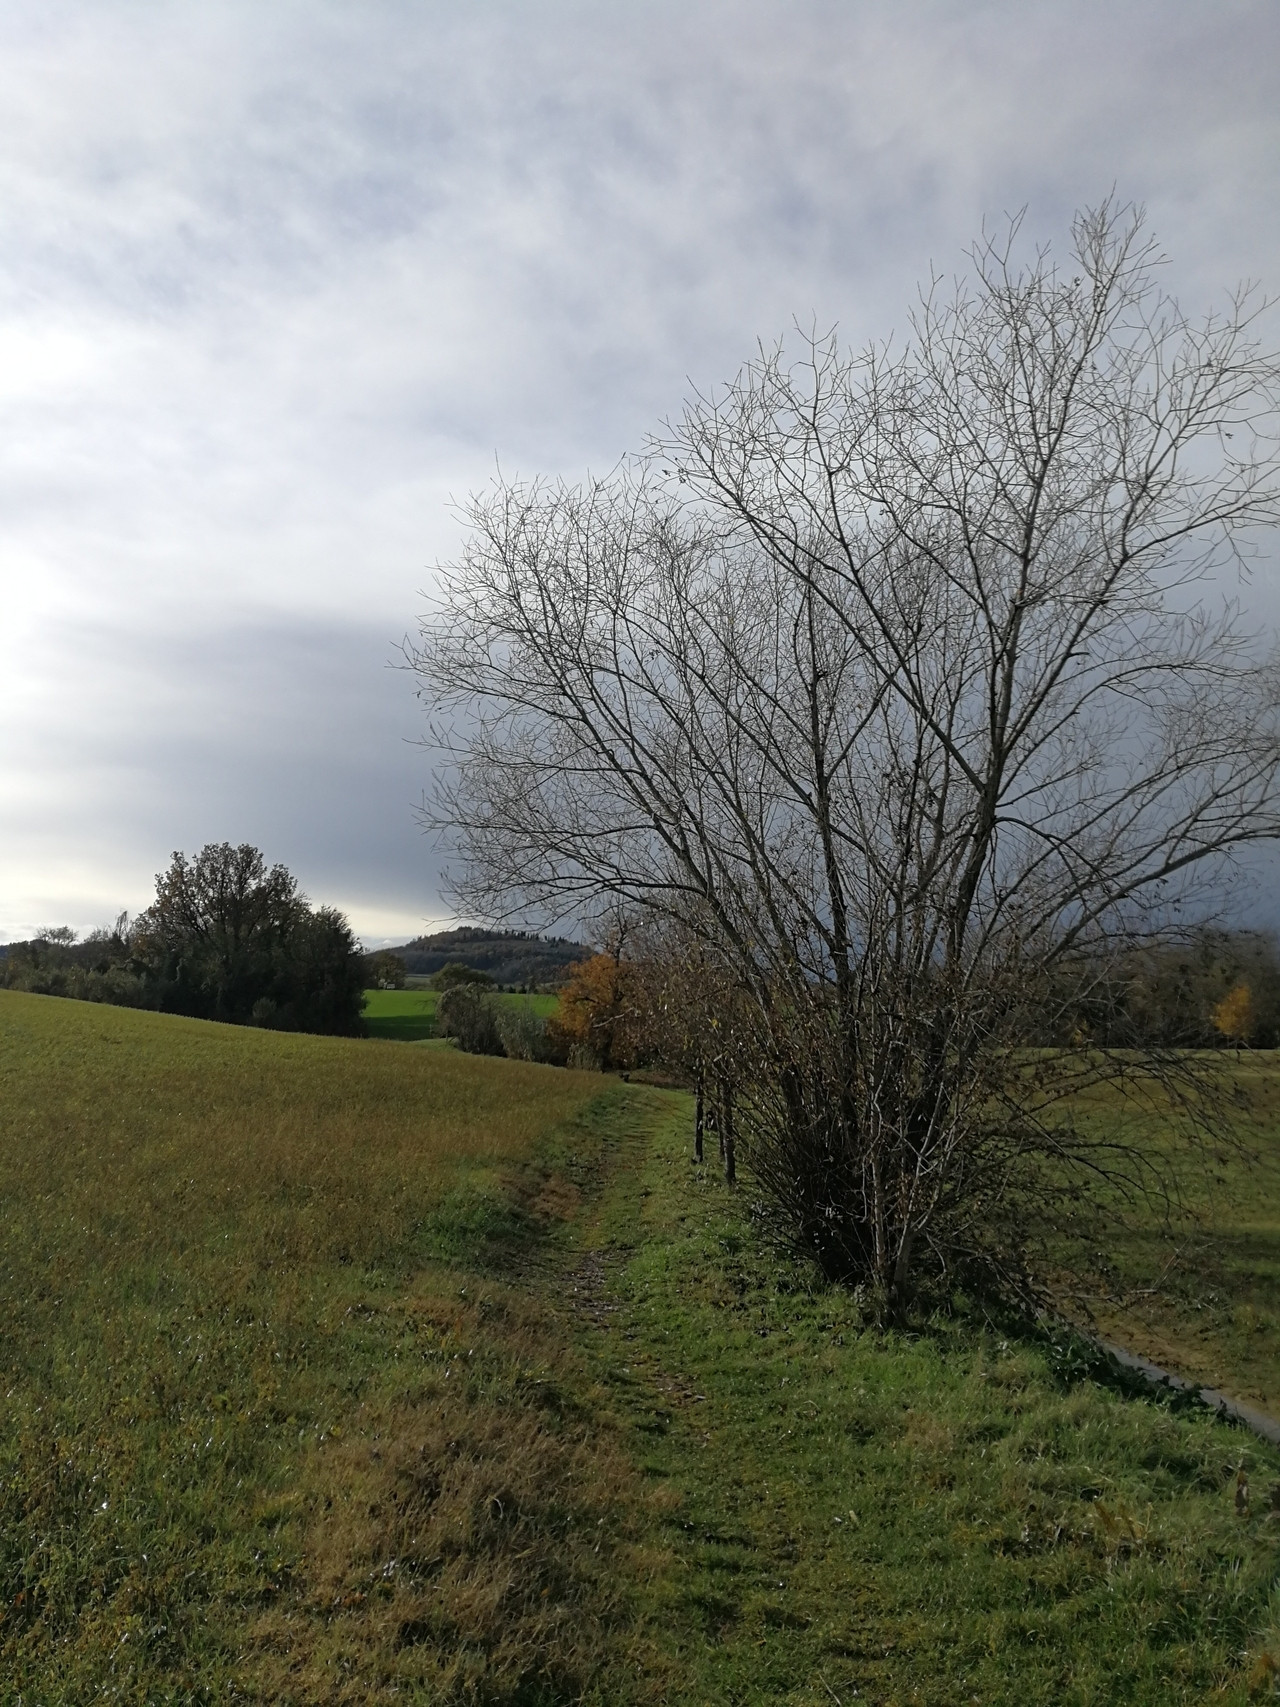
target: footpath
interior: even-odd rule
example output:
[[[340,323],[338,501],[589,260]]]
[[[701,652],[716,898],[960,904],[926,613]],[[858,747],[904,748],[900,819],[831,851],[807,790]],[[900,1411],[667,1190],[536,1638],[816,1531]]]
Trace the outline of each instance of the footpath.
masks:
[[[1266,1491],[1280,1480],[1280,1451],[1211,1412],[1150,1402],[1094,1382],[1057,1379],[1045,1349],[971,1320],[928,1324],[909,1334],[866,1329],[854,1299],[766,1248],[747,1186],[729,1191],[714,1164],[693,1166],[689,1098],[633,1086],[635,1119],[616,1126],[564,1233],[530,1277],[583,1359],[592,1408],[625,1448],[644,1487],[625,1560],[637,1636],[659,1700],[695,1707],[880,1703],[1154,1703],[1251,1700],[1251,1669],[1275,1650],[1276,1531]],[[1238,1501],[1251,1476],[1255,1502]]]

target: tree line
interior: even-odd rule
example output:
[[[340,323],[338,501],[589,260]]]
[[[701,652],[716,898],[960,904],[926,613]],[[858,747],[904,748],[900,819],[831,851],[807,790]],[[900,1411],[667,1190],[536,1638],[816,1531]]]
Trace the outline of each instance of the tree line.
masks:
[[[447,963],[430,981],[443,994],[437,1009],[437,1030],[465,1050],[609,1072],[654,1069],[684,1085],[729,1083],[738,1075],[721,1041],[731,1030],[728,1015],[716,1006],[726,994],[708,985],[704,970],[695,982],[660,957],[642,958],[618,945],[570,964],[558,989],[558,1012],[541,1019],[528,1009],[496,1001],[489,976],[463,962]],[[1098,965],[1088,998],[1065,1010],[1051,1006],[1039,1020],[1032,1016],[1025,1045],[1056,1048],[1086,1042],[1101,1048],[1152,1049],[1275,1048],[1280,1045],[1280,947],[1270,932],[1204,926],[1190,929],[1181,942],[1132,954],[1121,965]]]
[[[334,908],[311,905],[283,864],[268,866],[258,848],[210,843],[192,858],[176,851],[168,869],[157,876],[155,901],[132,921],[123,913],[113,926],[92,932],[80,942],[67,927],[47,931],[26,942],[11,944],[0,968],[0,979],[6,988],[137,1007],[275,1029],[346,1035],[361,1035],[365,963],[346,918]]]
[[[556,984],[568,966],[581,958],[585,951],[582,943],[523,931],[508,931],[462,926],[416,938],[393,950],[410,974],[432,976],[448,963],[460,962],[489,975],[497,985],[538,987]]]

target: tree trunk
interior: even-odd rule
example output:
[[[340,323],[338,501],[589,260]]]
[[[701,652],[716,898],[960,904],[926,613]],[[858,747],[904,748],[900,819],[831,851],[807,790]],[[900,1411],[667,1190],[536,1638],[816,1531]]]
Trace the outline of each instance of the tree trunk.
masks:
[[[904,1231],[898,1249],[888,1301],[890,1320],[900,1322],[905,1316],[909,1299],[909,1287],[908,1280],[914,1233],[909,1229]]]
[[[736,1141],[733,1122],[732,1086],[726,1082],[721,1085],[721,1117],[720,1124],[721,1152],[724,1164],[725,1180],[731,1185],[736,1182]]]

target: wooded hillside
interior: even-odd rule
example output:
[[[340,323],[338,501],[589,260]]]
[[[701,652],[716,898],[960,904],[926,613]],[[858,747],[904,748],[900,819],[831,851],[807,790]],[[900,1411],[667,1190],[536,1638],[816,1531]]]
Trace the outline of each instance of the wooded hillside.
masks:
[[[586,957],[590,951],[581,944],[564,938],[545,938],[524,932],[461,927],[416,938],[394,951],[403,962],[408,973],[429,976],[450,962],[460,961],[489,975],[496,984],[553,984],[559,982],[567,966]]]

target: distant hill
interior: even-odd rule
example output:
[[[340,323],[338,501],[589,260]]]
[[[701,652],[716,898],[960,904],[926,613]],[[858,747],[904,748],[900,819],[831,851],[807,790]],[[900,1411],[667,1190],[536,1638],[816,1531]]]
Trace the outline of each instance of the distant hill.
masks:
[[[568,966],[588,956],[591,950],[580,943],[564,938],[545,938],[532,933],[491,930],[478,927],[461,927],[422,936],[391,950],[404,961],[408,973],[421,975],[434,973],[449,962],[461,962],[489,975],[495,983],[540,985],[560,983]]]

